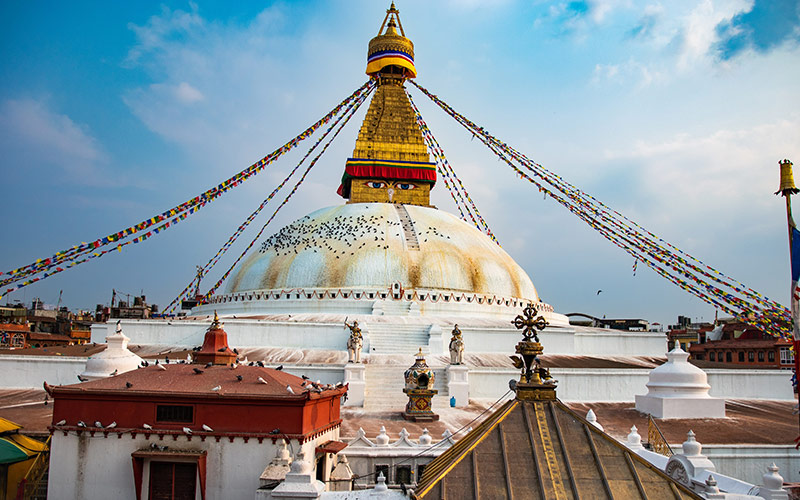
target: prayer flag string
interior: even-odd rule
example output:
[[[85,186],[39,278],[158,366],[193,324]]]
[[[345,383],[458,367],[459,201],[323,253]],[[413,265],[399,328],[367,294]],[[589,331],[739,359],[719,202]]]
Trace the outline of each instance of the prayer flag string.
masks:
[[[321,126],[326,124],[344,108],[352,103],[356,99],[364,96],[365,91],[371,90],[373,83],[370,79],[327,114],[300,134],[282,146],[245,169],[201,194],[179,205],[125,229],[98,239],[90,243],[85,242],[55,253],[51,257],[38,259],[32,263],[0,274],[7,276],[0,280],[0,287],[17,284],[0,293],[0,297],[94,258],[100,257],[115,249],[120,252],[123,247],[131,243],[138,243],[173,226],[220,196],[238,186],[263,170],[268,165],[309,137]],[[146,230],[147,232],[127,241],[121,240]],[[95,251],[100,248],[113,244],[112,250]],[[156,224],[156,229],[149,229]]]
[[[582,191],[498,139],[460,114],[439,98],[415,82],[410,82],[481,142],[515,171],[518,176],[536,185],[539,190],[569,210],[610,241],[630,254],[636,262],[640,261],[674,284],[714,306],[770,334],[783,337],[791,336],[791,317],[788,309],[667,242],[615,210],[610,208],[592,196]]]

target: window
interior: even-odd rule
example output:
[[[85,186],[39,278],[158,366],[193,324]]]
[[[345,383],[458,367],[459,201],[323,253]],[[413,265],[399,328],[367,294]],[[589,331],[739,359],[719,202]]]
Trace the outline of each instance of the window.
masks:
[[[732,354],[730,351],[726,353],[726,361],[730,363],[731,361],[732,363]]]
[[[741,350],[738,354],[738,358],[739,362],[744,362],[744,352],[742,351]]]
[[[773,351],[769,351],[768,354],[768,361],[774,363],[775,361],[775,352]]]
[[[193,406],[165,405],[157,405],[157,410],[156,421],[163,422],[193,423]]]
[[[170,462],[160,462],[152,461],[150,465],[149,488],[149,499],[154,500],[194,500],[196,495],[196,463]]]
[[[377,481],[378,476],[382,473],[386,481],[386,483],[390,483],[389,470],[389,466],[387,465],[376,465],[375,468],[375,475],[374,479],[376,483]]]
[[[758,361],[760,362],[764,362],[765,360],[765,356],[763,351],[759,351],[758,354]]]
[[[398,484],[407,484],[407,485],[412,483],[411,474],[411,466],[399,466],[396,470],[396,475],[395,482]]]
[[[783,365],[789,365],[794,363],[794,356],[789,347],[780,347],[780,363]]]
[[[714,351],[710,351],[709,354],[709,361],[716,361],[715,353]]]
[[[755,360],[755,356],[753,351],[749,351],[748,354],[748,362],[754,362]]]

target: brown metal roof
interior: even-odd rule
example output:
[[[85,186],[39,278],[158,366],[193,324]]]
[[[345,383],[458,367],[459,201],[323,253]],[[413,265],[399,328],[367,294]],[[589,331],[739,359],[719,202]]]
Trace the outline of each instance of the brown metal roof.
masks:
[[[264,367],[240,365],[235,368],[224,365],[174,364],[153,365],[106,378],[77,384],[52,387],[53,392],[58,395],[67,394],[87,394],[110,393],[151,396],[177,395],[199,397],[250,397],[286,400],[303,400],[329,396],[345,392],[347,388],[324,390],[320,393],[312,391],[310,384],[307,390],[303,378],[278,370]],[[293,394],[287,390],[287,386],[291,387]],[[242,381],[237,380],[237,376],[242,376]]]
[[[417,499],[453,499],[464,500],[484,498],[501,499],[521,498],[532,499],[610,498],[619,499],[696,499],[701,498],[577,415],[559,401],[527,401],[513,400],[502,406],[475,429],[427,466],[415,491]]]

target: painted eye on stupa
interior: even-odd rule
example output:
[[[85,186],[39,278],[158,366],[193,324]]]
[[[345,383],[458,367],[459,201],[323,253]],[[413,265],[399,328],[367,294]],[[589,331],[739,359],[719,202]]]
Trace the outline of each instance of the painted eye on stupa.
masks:
[[[398,183],[394,185],[399,189],[402,190],[408,190],[415,189],[417,186],[415,184],[409,183]]]
[[[367,187],[375,189],[381,189],[386,187],[387,186],[386,182],[378,181],[369,181],[365,183]]]

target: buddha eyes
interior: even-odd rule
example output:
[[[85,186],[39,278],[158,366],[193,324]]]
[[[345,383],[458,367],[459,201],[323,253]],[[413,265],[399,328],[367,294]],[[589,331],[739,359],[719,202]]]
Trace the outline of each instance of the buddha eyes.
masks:
[[[373,189],[383,189],[388,187],[387,182],[381,181],[368,181],[363,184],[366,186]],[[412,183],[395,183],[393,186],[400,190],[409,190],[416,189],[416,185]]]

